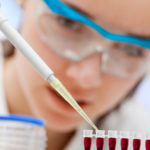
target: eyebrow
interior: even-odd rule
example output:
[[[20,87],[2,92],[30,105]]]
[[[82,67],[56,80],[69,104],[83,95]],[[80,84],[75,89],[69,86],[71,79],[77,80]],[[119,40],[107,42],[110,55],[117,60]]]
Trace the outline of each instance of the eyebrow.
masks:
[[[132,36],[143,39],[148,40],[150,40],[150,35],[140,35],[132,33],[127,33],[127,35]]]
[[[76,11],[87,17],[91,19],[94,19],[94,17],[84,10],[68,2],[65,2],[66,6],[67,5]]]

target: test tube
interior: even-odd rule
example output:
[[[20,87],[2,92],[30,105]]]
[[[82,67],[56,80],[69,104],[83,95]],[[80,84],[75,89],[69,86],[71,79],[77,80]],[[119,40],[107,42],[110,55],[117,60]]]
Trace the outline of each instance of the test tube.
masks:
[[[146,150],[150,150],[150,133],[147,133],[145,137],[145,148]]]
[[[85,130],[83,131],[84,143],[84,150],[90,150],[91,148],[92,140],[93,134],[93,130]]]
[[[129,132],[125,131],[120,131],[120,138],[121,150],[128,150],[129,140],[129,136],[130,136]]]
[[[5,116],[0,116],[0,149],[5,150],[45,150],[46,146],[46,133],[44,128],[44,124],[42,120],[36,118],[20,115],[9,115]]]
[[[132,135],[133,133],[133,150],[140,150],[141,144],[141,138],[142,138],[141,134],[137,132],[133,132]]]
[[[96,144],[97,150],[103,150],[104,145],[105,131],[106,130],[96,130]]]
[[[108,140],[109,150],[115,150],[116,148],[117,132],[118,131],[112,130],[108,130]]]

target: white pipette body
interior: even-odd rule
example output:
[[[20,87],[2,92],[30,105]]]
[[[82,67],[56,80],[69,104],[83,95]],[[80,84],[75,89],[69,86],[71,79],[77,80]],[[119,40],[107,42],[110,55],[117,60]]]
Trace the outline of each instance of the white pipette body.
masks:
[[[33,66],[40,74],[45,80],[47,80],[52,77],[54,73],[53,72],[47,65],[39,56],[31,47],[14,28],[10,25],[5,17],[0,13],[0,29],[6,36],[11,43],[24,55]]]
[[[47,65],[40,57],[31,47],[22,37],[8,22],[6,18],[0,13],[0,30],[5,34],[8,39],[17,49],[18,50],[24,55],[33,66],[40,74],[46,81],[47,79],[50,83],[57,82],[54,84],[53,85],[54,88],[56,83],[57,84],[58,83],[60,87],[55,88],[55,90],[61,94],[63,94],[64,98],[67,98],[68,103],[75,109],[76,109],[81,116],[86,120],[88,121],[91,126],[97,130],[97,128],[92,122],[89,118],[83,111],[80,107],[75,101],[73,98],[64,87],[59,80],[56,79],[53,72]],[[58,89],[63,91],[58,91]]]

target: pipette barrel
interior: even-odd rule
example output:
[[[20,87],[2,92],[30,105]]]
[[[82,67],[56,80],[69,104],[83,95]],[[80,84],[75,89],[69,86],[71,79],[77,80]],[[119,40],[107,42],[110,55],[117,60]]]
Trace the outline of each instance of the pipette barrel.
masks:
[[[47,65],[39,56],[31,47],[22,37],[8,22],[6,18],[0,13],[0,30],[5,34],[8,39],[17,49],[18,50],[24,55],[33,66],[40,74],[46,81],[52,74],[53,76],[53,72]]]
[[[52,87],[66,100],[67,98],[67,102],[92,126],[96,129],[97,129],[96,127],[90,119],[80,107],[77,103],[69,93],[64,87],[55,77],[53,72],[47,65],[40,57],[31,47],[22,37],[8,22],[6,18],[0,13],[0,30],[5,34],[8,39],[17,49],[18,50],[24,55],[33,66],[40,74],[44,79],[49,81],[50,82]],[[57,88],[54,88],[55,84],[59,85],[58,86]],[[54,85],[52,82],[55,80]]]

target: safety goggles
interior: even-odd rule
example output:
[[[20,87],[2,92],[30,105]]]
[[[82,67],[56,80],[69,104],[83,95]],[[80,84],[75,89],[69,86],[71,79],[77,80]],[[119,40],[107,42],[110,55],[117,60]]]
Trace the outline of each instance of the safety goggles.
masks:
[[[107,31],[93,21],[70,7],[64,3],[58,0],[44,0],[45,4],[43,3],[39,4],[37,19],[37,28],[40,36],[47,45],[60,55],[74,61],[80,61],[85,58],[94,53],[99,52],[101,53],[100,58],[101,56],[101,66],[102,70],[113,74],[118,76],[123,77],[141,74],[147,67],[149,63],[148,62],[149,57],[150,59],[149,52],[145,49],[150,47],[150,40],[147,40],[130,36],[111,33]]]

